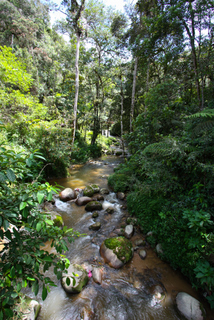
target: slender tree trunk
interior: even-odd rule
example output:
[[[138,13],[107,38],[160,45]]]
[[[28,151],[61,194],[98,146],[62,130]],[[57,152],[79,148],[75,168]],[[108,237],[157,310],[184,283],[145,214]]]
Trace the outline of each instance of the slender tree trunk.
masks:
[[[124,146],[123,131],[123,116],[124,104],[124,100],[123,87],[122,76],[121,79],[121,113],[120,117],[121,123],[121,138],[122,146],[123,154],[122,154],[124,158],[125,151],[124,153]]]
[[[133,75],[133,79],[132,96],[131,104],[130,119],[130,132],[132,132],[132,126],[134,115],[134,108],[135,98],[136,82],[137,71],[138,61],[138,57],[136,57],[135,60],[134,70]]]
[[[79,89],[79,54],[80,40],[80,36],[77,32],[76,36],[77,35],[76,53],[75,67],[76,71],[75,78],[75,94],[74,107],[73,112],[74,110],[73,130],[72,147],[74,144],[76,130],[77,110],[78,99]]]

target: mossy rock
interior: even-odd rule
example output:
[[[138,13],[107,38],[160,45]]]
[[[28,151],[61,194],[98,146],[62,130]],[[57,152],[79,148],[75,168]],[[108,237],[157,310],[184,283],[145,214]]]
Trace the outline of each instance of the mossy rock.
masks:
[[[87,271],[81,266],[76,264],[72,264],[74,265],[70,265],[67,271],[67,275],[66,273],[63,273],[63,276],[61,280],[62,286],[64,290],[68,293],[77,293],[81,292],[83,287],[87,284],[89,279]],[[67,279],[68,277],[69,281]],[[75,281],[72,280],[76,279],[75,280]]]
[[[54,226],[61,227],[65,226],[64,225],[64,222],[62,217],[60,215],[56,215],[56,216],[53,221],[54,221]]]
[[[22,294],[20,299],[17,299],[17,303],[15,309],[15,310],[17,313],[17,319],[19,318],[18,315],[22,314],[22,319],[31,320],[33,320],[37,318],[38,317],[41,306],[37,301],[30,298]]]
[[[93,184],[89,186],[93,188],[92,189],[94,190],[94,193],[98,193],[100,191],[100,187],[98,185],[94,184]]]
[[[90,212],[91,210],[91,212],[95,210],[102,210],[102,204],[100,202],[96,201],[92,201],[90,202],[85,206],[85,210]]]
[[[83,196],[92,197],[94,194],[95,193],[93,188],[91,186],[87,186],[83,191]]]
[[[137,225],[138,221],[137,222],[137,218],[133,217],[128,217],[126,221],[128,225],[133,225],[133,226]]]
[[[119,236],[120,237],[106,239],[104,242],[105,246],[109,249],[113,250],[114,253],[117,257],[120,260],[124,263],[126,263],[131,260],[131,259],[133,255],[133,250],[132,243],[127,239],[125,237]]]
[[[96,219],[99,215],[100,214],[96,211],[94,211],[92,215],[92,218]]]

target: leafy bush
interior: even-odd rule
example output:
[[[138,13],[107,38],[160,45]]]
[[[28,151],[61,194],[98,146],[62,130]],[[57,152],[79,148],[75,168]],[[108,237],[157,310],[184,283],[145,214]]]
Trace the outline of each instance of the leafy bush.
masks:
[[[40,184],[37,178],[31,172],[31,167],[34,167],[37,154],[28,154],[1,147],[0,160],[0,167],[1,171],[0,176],[0,235],[2,246],[1,252],[0,273],[0,319],[8,319],[13,316],[14,304],[16,303],[16,299],[20,294],[22,288],[31,287],[36,296],[39,290],[39,282],[43,283],[42,295],[42,299],[45,299],[49,290],[49,286],[56,286],[50,278],[45,276],[45,271],[52,266],[58,280],[61,278],[63,270],[69,266],[69,261],[61,254],[68,249],[66,241],[63,239],[66,235],[68,241],[73,241],[74,237],[80,235],[72,230],[65,227],[61,229],[54,225],[54,223],[45,213],[40,211],[38,207],[44,200],[51,201],[53,193],[58,191],[52,187],[48,183]],[[52,247],[55,247],[57,254],[51,253],[41,249],[46,241],[50,241]]]

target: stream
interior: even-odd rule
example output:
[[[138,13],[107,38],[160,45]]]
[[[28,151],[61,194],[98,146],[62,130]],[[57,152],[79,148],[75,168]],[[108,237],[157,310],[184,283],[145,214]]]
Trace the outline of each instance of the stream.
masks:
[[[89,230],[89,226],[95,222],[90,211],[86,212],[84,206],[80,207],[73,203],[61,202],[57,197],[54,210],[62,215],[65,225],[85,235],[79,238],[69,245],[69,251],[65,254],[71,262],[83,265],[90,265],[102,267],[103,272],[101,285],[96,283],[90,278],[88,283],[79,294],[68,294],[63,290],[60,282],[56,279],[51,270],[45,273],[57,283],[57,287],[53,287],[46,300],[42,301],[40,292],[36,299],[41,303],[41,309],[38,320],[111,320],[115,319],[122,320],[170,320],[183,319],[176,310],[175,303],[175,298],[178,292],[186,292],[202,302],[206,310],[208,320],[213,319],[211,311],[200,293],[193,290],[189,282],[178,271],[174,271],[168,264],[160,260],[148,244],[144,248],[147,253],[146,259],[142,260],[136,250],[131,261],[120,269],[114,269],[105,264],[99,252],[101,243],[108,237],[117,236],[113,231],[125,222],[128,215],[127,211],[122,209],[123,201],[117,199],[115,193],[110,191],[103,201],[103,209],[96,220],[101,222],[101,229],[97,231]],[[55,180],[64,188],[82,188],[91,184],[96,184],[103,188],[108,188],[107,181],[108,175],[113,173],[113,169],[122,160],[113,156],[106,156],[97,161],[90,162],[83,166],[79,165],[70,170],[71,177]],[[154,289],[157,285],[166,289],[166,298],[160,302],[155,298]],[[137,227],[131,240],[134,246],[135,240],[142,239],[143,235]],[[104,209],[114,206],[115,212],[111,215],[107,215]],[[47,249],[51,247],[47,243]],[[31,298],[35,297],[30,293]]]

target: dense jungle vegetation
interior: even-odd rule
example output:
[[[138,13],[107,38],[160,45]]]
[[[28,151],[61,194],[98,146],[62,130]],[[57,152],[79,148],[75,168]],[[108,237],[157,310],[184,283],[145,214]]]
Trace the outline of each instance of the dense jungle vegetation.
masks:
[[[42,299],[46,298],[50,285],[55,285],[41,273],[54,264],[54,271],[59,279],[68,262],[63,254],[67,247],[64,237],[72,241],[78,234],[71,230],[57,228],[49,217],[38,210],[38,205],[46,199],[50,201],[57,190],[45,182],[49,177],[66,176],[68,167],[73,163],[80,163],[100,156],[103,148],[107,150],[112,142],[112,138],[103,138],[101,130],[110,129],[112,135],[120,137],[128,146],[131,157],[124,162],[109,179],[110,186],[114,186],[114,190],[126,192],[129,213],[137,216],[144,232],[152,231],[151,244],[161,243],[163,250],[162,258],[188,276],[194,286],[201,289],[212,307],[214,307],[214,237],[213,233],[214,211],[214,65],[214,27],[213,20],[214,0],[139,0],[134,4],[128,3],[123,13],[108,7],[102,2],[91,0],[72,1],[64,0],[60,5],[40,0],[1,0],[0,5],[0,151],[0,235],[2,240],[7,239],[1,252],[0,273],[0,320],[12,317],[15,310],[14,304],[22,288],[30,286],[37,295],[39,288],[39,280],[43,282]],[[58,254],[49,254],[39,248],[48,240],[52,240]],[[64,12],[64,18],[51,25],[50,15]]]

